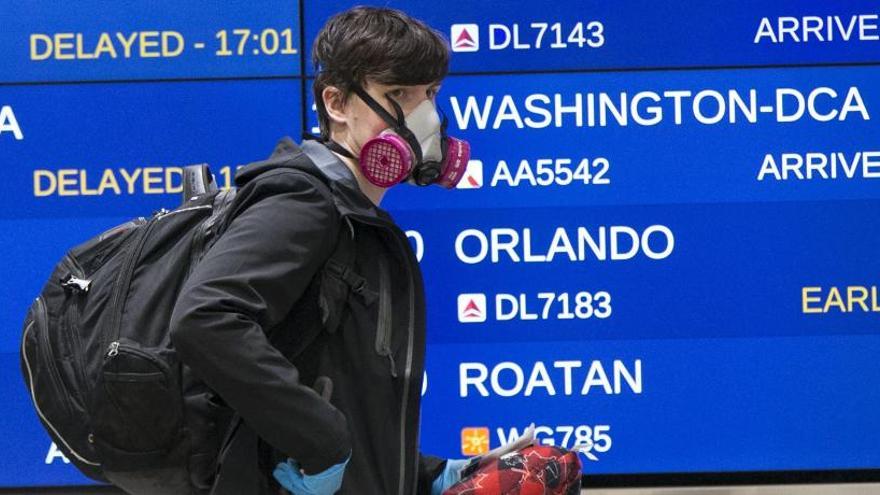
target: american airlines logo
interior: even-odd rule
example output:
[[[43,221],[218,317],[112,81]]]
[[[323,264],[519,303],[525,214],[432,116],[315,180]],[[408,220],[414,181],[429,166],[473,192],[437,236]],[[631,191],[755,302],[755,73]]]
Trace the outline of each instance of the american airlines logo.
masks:
[[[457,189],[477,189],[483,187],[483,163],[479,160],[469,160],[466,170],[463,177],[456,186]]]
[[[487,306],[485,294],[462,294],[458,296],[458,318],[461,323],[478,323],[485,322],[487,318],[486,310]]]
[[[451,26],[452,51],[457,52],[475,52],[479,50],[479,29],[477,24],[455,24]]]

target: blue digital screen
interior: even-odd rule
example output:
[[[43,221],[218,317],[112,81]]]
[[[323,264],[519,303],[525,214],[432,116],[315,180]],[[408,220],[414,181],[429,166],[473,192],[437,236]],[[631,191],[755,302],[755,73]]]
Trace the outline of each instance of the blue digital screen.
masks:
[[[880,11],[875,2],[764,1],[724,2],[512,2],[389,2],[435,27],[451,43],[451,71],[437,99],[452,135],[470,141],[474,155],[458,189],[395,187],[383,203],[410,238],[423,269],[428,306],[428,352],[422,402],[421,449],[454,459],[500,446],[535,422],[539,441],[569,447],[586,444],[585,475],[859,470],[880,468],[879,383],[880,253]],[[200,4],[167,2],[5,3],[0,11],[0,164],[5,172],[0,208],[0,244],[6,257],[6,283],[0,285],[0,393],[7,398],[0,439],[0,487],[88,483],[52,444],[35,416],[18,364],[22,320],[56,262],[71,247],[120,222],[180,204],[181,166],[209,162],[221,186],[230,185],[236,166],[267,157],[279,137],[316,131],[310,54],[312,40],[327,19],[350,3],[298,2]]]

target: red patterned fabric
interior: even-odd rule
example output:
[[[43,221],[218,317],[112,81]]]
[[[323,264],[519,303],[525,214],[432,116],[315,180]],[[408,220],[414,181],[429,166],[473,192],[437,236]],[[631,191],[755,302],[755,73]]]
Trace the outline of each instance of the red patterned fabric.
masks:
[[[443,495],[576,495],[580,493],[582,465],[577,454],[558,447],[540,445],[531,446],[497,459],[467,467],[462,474],[462,480],[445,491]]]

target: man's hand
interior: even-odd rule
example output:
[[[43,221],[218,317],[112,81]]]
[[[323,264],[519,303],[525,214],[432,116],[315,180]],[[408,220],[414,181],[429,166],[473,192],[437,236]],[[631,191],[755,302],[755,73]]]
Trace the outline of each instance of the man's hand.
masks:
[[[345,468],[350,459],[350,455],[345,461],[315,475],[307,475],[303,473],[298,463],[291,459],[284,463],[279,463],[273,472],[275,479],[286,489],[294,495],[334,495],[341,487]]]
[[[432,485],[431,495],[442,495],[442,493],[453,485],[461,480],[461,470],[471,461],[468,459],[449,459],[444,470],[434,481]]]
[[[507,444],[501,446],[483,455],[468,459],[458,460],[448,460],[446,468],[435,480],[432,486],[432,495],[442,495],[442,493],[453,485],[461,480],[463,474],[469,476],[475,471],[481,467],[504,456],[522,449],[536,443],[535,434],[535,425],[533,422],[523,433],[519,438]]]

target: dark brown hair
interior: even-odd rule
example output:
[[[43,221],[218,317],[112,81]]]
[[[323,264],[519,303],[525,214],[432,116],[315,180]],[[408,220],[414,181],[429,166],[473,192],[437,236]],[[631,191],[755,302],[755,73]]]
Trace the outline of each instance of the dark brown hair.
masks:
[[[322,93],[326,87],[333,86],[342,90],[344,100],[350,96],[353,84],[364,85],[367,79],[383,84],[400,84],[405,85],[426,84],[444,79],[448,71],[449,53],[446,41],[441,34],[421,22],[396,9],[359,6],[337,14],[328,20],[316,37],[312,50],[312,59],[316,73],[313,88],[322,139],[329,139],[329,118],[323,104]]]

